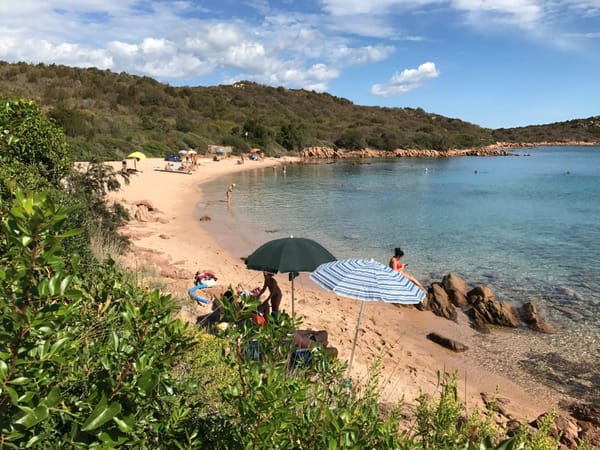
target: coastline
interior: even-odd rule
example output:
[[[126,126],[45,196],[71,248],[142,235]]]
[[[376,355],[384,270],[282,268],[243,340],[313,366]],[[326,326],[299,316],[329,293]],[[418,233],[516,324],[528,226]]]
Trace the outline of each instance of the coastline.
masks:
[[[240,242],[235,229],[223,230],[219,236],[210,233],[197,222],[202,210],[195,207],[198,202],[221,202],[226,209],[224,182],[222,198],[207,198],[200,184],[237,172],[280,165],[287,160],[267,158],[262,161],[238,165],[233,157],[216,163],[204,158],[191,176],[179,177],[174,174],[151,170],[153,166],[162,164],[162,160],[147,159],[138,163],[142,172],[132,178],[130,185],[111,195],[111,200],[130,205],[143,202],[152,204],[153,218],[146,221],[133,220],[124,227],[123,232],[132,238],[133,249],[126,264],[137,272],[145,283],[172,293],[174,297],[182,299],[182,317],[191,319],[209,310],[189,299],[187,293],[196,270],[210,270],[217,274],[220,283],[205,294],[219,295],[231,284],[252,288],[262,281],[259,273],[247,270],[240,258],[246,254],[233,254],[232,249],[243,250],[257,242]],[[443,370],[451,373],[456,371],[461,398],[469,408],[482,406],[481,392],[491,396],[498,385],[500,397],[508,397],[510,402],[507,408],[517,419],[531,419],[558,406],[559,395],[544,390],[528,393],[527,388],[478,364],[469,353],[455,354],[426,339],[427,333],[434,331],[469,345],[476,335],[462,316],[457,324],[429,313],[378,303],[370,303],[366,306],[353,367],[353,378],[363,379],[378,356],[382,361],[382,400],[396,401],[403,397],[408,404],[413,404],[420,390],[431,393],[436,391],[436,371]],[[301,314],[306,328],[328,330],[330,343],[338,348],[341,360],[348,360],[360,303],[321,291],[302,274],[298,280],[296,292],[296,311]],[[285,275],[279,275],[278,280],[284,294],[282,308],[290,311],[290,285]],[[289,164],[299,162],[298,158],[288,159]],[[218,224],[211,222],[210,229],[218,228]],[[219,242],[225,240],[231,245],[224,246]],[[120,169],[120,162],[114,166]]]
[[[372,149],[368,148],[359,150],[353,150],[335,149],[331,147],[311,147],[303,149],[300,153],[300,157],[309,160],[334,159],[386,158],[403,158],[407,157],[418,158],[443,158],[467,156],[520,156],[512,152],[520,149],[547,146],[580,146],[585,147],[600,146],[600,142],[594,142],[572,141],[563,142],[543,141],[545,142],[529,143],[497,142],[486,146],[462,149],[445,150],[421,149],[397,149],[389,151]]]

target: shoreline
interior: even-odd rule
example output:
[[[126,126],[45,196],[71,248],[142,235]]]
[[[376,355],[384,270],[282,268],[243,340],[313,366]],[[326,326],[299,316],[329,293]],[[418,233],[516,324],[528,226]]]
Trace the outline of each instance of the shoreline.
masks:
[[[224,236],[215,236],[198,224],[196,203],[214,201],[227,204],[220,199],[208,199],[201,185],[237,172],[283,164],[285,160],[268,158],[262,161],[236,165],[234,157],[215,163],[204,158],[192,176],[180,177],[151,170],[153,159],[138,163],[142,172],[120,191],[111,195],[111,199],[129,204],[144,201],[151,203],[158,219],[144,222],[132,221],[124,227],[123,232],[131,237],[134,249],[127,263],[150,285],[173,293],[175,297],[183,299],[181,316],[190,319],[210,310],[198,305],[187,297],[187,289],[192,286],[195,270],[212,270],[219,278],[219,284],[205,294],[219,295],[230,284],[253,288],[261,280],[260,273],[246,269],[239,255],[234,255],[230,249],[240,249],[255,244],[237,241],[235,229],[224,230]],[[379,303],[369,303],[366,307],[353,367],[353,378],[363,379],[377,358],[382,358],[382,399],[395,402],[404,396],[407,404],[413,404],[420,390],[431,393],[436,391],[436,370],[458,371],[458,386],[468,407],[482,407],[481,393],[493,394],[497,385],[500,390],[499,395],[511,399],[508,408],[515,417],[532,419],[557,406],[560,397],[557,393],[545,392],[527,393],[525,387],[482,366],[468,352],[461,354],[453,353],[424,338],[432,330],[470,345],[478,337],[462,317],[455,323],[426,312]],[[328,330],[330,343],[338,348],[342,360],[348,360],[360,302],[340,298],[318,289],[302,273],[296,288],[296,311],[303,316],[304,327]],[[281,308],[290,311],[290,286],[286,275],[277,275],[284,296]],[[229,241],[232,246],[224,246],[219,243],[220,238]],[[291,163],[300,162],[297,158],[286,160]],[[226,183],[222,193],[224,199]]]

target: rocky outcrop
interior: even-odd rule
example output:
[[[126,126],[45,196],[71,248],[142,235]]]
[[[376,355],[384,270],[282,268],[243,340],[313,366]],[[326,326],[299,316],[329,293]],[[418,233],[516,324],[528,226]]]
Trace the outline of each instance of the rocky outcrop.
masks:
[[[457,317],[457,311],[450,301],[448,295],[440,283],[432,283],[430,288],[428,290],[428,294],[422,304],[422,309],[431,311],[437,315],[452,320],[456,321]]]
[[[490,332],[490,326],[501,326],[515,328],[525,325],[533,330],[548,333],[553,332],[553,328],[543,320],[537,306],[531,303],[527,303],[518,308],[512,306],[505,302],[496,299],[491,289],[487,286],[478,286],[471,288],[461,277],[451,273],[444,276],[441,283],[433,282],[427,290],[427,295],[424,301],[416,306],[419,310],[428,310],[439,316],[456,321],[458,310],[464,310],[469,317],[474,328],[479,331],[486,333]]]
[[[454,306],[461,307],[467,306],[468,303],[467,298],[467,294],[472,288],[463,280],[455,274],[450,273],[450,274],[444,276],[442,280],[442,284],[450,300]]]
[[[299,151],[299,157],[307,159],[331,159],[346,158],[350,159],[365,158],[384,158],[407,157],[432,158],[440,158],[462,156],[511,156],[515,155],[514,151],[523,148],[558,145],[563,146],[567,145],[580,146],[598,145],[598,143],[570,141],[568,142],[545,142],[527,143],[497,142],[493,144],[476,148],[447,150],[417,149],[406,149],[384,150],[371,149],[367,148],[359,150],[354,150],[338,149],[330,147],[311,147],[305,148]]]
[[[429,149],[409,149],[383,150],[371,149],[367,148],[359,150],[355,150],[335,149],[331,147],[310,147],[300,150],[299,157],[307,159],[341,159],[384,158],[414,157],[425,158],[440,158],[460,156],[503,156],[512,155],[503,147],[491,146],[471,149],[451,150],[442,151]]]
[[[544,321],[541,317],[539,310],[535,304],[528,302],[523,305],[519,308],[519,312],[521,320],[529,326],[532,330],[537,331],[548,333],[553,333],[553,328]]]
[[[519,326],[519,322],[515,309],[505,302],[497,300],[489,287],[485,286],[478,286],[467,293],[467,300],[470,307],[468,313],[475,327],[482,331],[489,331],[488,325],[494,325],[505,326],[515,328]]]
[[[587,441],[594,447],[591,448],[600,448],[600,406],[587,403],[575,402],[567,406],[569,412],[575,419],[580,429],[579,435],[579,439]]]
[[[573,418],[562,412],[559,412],[554,415],[549,431],[550,436],[557,438],[562,446],[558,448],[576,448],[580,441],[579,434],[581,429]],[[539,429],[550,413],[543,413],[536,419],[529,424],[535,428]]]
[[[511,404],[509,399],[499,397],[495,394],[481,393],[481,397],[487,409],[495,413],[497,423],[504,425],[508,436],[512,436],[520,432],[525,426],[525,432],[531,435],[537,431],[546,421],[551,420],[549,427],[549,435],[559,440],[558,450],[576,448],[585,442],[590,446],[585,448],[600,448],[600,408],[590,404],[585,404],[576,402],[571,404],[561,403],[561,410],[542,413],[534,420],[527,423],[524,417],[519,416],[518,412]]]
[[[164,222],[165,219],[160,216],[161,212],[153,205],[151,201],[146,199],[147,200],[139,200],[131,203],[128,207],[129,216],[134,220],[140,222]]]

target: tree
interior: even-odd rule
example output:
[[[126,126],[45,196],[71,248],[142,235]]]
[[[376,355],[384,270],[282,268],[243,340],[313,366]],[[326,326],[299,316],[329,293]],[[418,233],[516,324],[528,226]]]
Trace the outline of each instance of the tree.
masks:
[[[66,138],[62,130],[47,118],[33,101],[26,100],[4,101],[0,109],[0,156],[2,164],[10,164],[17,162],[35,170],[41,177],[49,181],[52,185],[57,186],[59,182],[69,170],[71,166]]]

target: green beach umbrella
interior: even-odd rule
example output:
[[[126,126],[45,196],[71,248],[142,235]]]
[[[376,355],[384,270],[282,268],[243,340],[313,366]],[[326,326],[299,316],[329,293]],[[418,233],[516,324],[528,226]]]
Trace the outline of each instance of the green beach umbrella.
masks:
[[[246,260],[246,265],[248,269],[264,271],[274,273],[291,273],[290,277],[292,282],[292,317],[294,314],[294,279],[297,272],[311,272],[319,266],[324,263],[336,260],[335,256],[317,242],[312,239],[291,237],[278,239],[267,242],[255,250]]]

